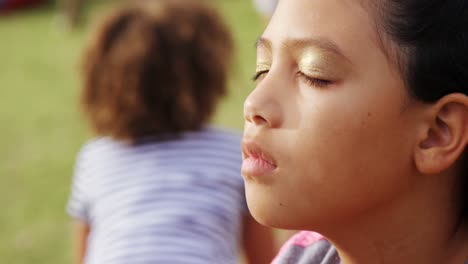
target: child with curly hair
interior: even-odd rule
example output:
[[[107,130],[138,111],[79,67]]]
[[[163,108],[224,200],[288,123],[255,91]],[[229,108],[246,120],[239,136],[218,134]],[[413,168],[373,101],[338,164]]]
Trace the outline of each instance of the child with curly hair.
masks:
[[[68,208],[69,215],[77,219],[77,239],[79,250],[79,263],[117,263],[237,263],[242,244],[248,263],[269,263],[274,257],[272,231],[259,225],[250,215],[246,206],[243,181],[240,173],[241,161],[240,134],[209,126],[209,120],[219,101],[226,93],[228,70],[232,55],[233,45],[229,30],[215,11],[200,1],[174,0],[161,0],[152,2],[143,2],[118,9],[99,26],[84,56],[83,73],[82,107],[97,138],[85,144],[78,156]]]

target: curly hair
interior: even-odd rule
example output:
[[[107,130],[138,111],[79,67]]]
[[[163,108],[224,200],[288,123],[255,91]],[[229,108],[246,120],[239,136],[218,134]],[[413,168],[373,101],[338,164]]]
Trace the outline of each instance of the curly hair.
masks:
[[[134,141],[140,137],[179,133],[188,130],[196,130],[209,120],[219,101],[227,92],[227,77],[232,58],[233,48],[232,37],[228,28],[216,11],[203,2],[194,0],[160,0],[156,1],[145,1],[119,8],[106,18],[98,28],[84,54],[82,68],[83,87],[81,97],[81,106],[94,132],[101,136],[110,136],[119,140]]]

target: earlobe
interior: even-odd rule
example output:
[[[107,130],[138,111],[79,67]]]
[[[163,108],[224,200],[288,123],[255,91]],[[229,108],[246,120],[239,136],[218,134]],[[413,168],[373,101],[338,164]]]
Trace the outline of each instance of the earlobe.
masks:
[[[448,169],[453,166],[462,154],[468,142],[468,96],[461,94],[451,94],[442,98],[430,107],[429,113],[430,117],[425,129],[425,133],[415,150],[415,161],[417,169],[423,174],[438,174]]]

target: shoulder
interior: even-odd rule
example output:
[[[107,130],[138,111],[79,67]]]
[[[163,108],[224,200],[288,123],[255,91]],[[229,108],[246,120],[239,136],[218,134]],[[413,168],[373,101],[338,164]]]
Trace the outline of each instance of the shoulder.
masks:
[[[340,262],[336,249],[321,235],[314,232],[302,231],[290,238],[281,249],[278,255],[275,259],[272,264],[286,264],[284,263],[293,264],[303,263],[322,264],[339,264]]]
[[[125,148],[124,144],[109,137],[102,137],[98,138],[95,138],[91,139],[84,143],[80,150],[78,154],[78,158],[84,158],[92,156],[99,156],[107,152],[113,152],[117,150]]]
[[[242,135],[239,131],[225,129],[212,126],[207,126],[202,129],[198,131],[187,132],[182,135],[184,144],[196,144],[203,147],[204,149],[208,149],[212,148],[220,150],[222,152],[232,152],[240,154],[241,150],[241,143]]]
[[[240,131],[212,126],[206,126],[199,132],[207,136],[211,137],[214,139],[223,140],[228,141],[234,144],[239,145],[242,138],[242,134]]]

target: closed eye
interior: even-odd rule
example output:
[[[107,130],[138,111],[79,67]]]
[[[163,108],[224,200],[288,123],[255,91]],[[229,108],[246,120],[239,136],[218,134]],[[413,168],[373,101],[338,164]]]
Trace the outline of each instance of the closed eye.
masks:
[[[259,80],[264,78],[264,75],[268,73],[270,71],[268,70],[264,70],[256,72],[254,76],[252,78],[253,81],[255,82]]]
[[[333,81],[318,78],[314,78],[307,75],[301,72],[299,72],[298,71],[297,76],[309,85],[321,88],[325,87],[333,83],[331,82]]]

